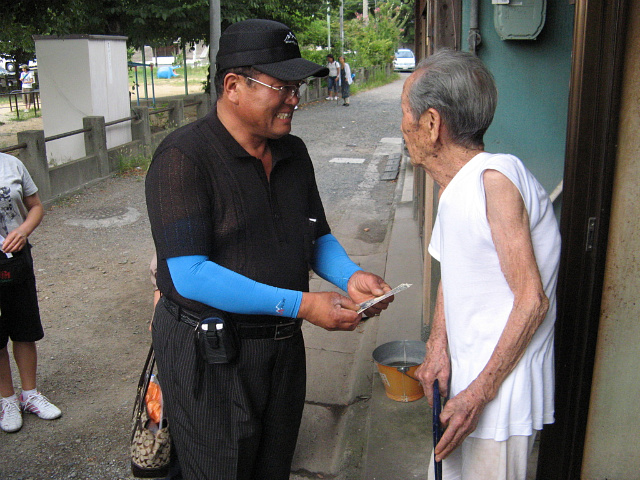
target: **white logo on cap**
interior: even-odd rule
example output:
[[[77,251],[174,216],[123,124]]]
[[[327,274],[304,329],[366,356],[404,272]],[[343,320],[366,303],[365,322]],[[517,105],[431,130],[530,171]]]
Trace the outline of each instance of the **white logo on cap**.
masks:
[[[286,43],[292,43],[296,45],[298,45],[297,39],[296,39],[295,35],[291,32],[289,32],[285,38],[284,41]]]

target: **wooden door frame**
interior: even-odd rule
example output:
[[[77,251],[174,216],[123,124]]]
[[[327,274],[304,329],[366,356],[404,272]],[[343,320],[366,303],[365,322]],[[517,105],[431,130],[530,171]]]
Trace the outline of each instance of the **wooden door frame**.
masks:
[[[576,0],[574,34],[561,223],[562,252],[558,285],[558,316],[556,328],[556,423],[543,429],[538,462],[537,479],[564,480],[580,479],[596,349],[605,266],[616,155],[622,74],[626,35],[626,0]]]

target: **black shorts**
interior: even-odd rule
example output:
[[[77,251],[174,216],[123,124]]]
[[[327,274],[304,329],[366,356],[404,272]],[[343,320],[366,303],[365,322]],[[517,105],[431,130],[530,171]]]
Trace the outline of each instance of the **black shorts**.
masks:
[[[15,285],[0,285],[0,348],[5,348],[10,337],[12,341],[25,342],[33,342],[42,339],[44,335],[39,311],[35,277],[31,275],[28,279]]]

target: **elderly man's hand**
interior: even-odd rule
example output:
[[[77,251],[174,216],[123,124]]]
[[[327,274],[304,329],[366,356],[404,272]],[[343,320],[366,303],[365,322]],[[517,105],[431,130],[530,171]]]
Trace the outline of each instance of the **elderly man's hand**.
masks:
[[[349,298],[334,292],[320,292],[316,293],[304,292],[298,314],[298,318],[303,318],[310,322],[327,330],[354,330],[362,318],[362,315],[356,313],[358,305]]]
[[[433,342],[434,338],[430,338],[430,340],[427,344],[427,351],[424,362],[417,368],[415,374],[422,386],[426,397],[430,406],[433,407],[433,386],[435,379],[438,379],[441,396],[446,398],[448,395],[448,387],[450,376],[450,360],[448,354],[446,343],[442,344],[438,344],[438,342]]]
[[[351,277],[348,282],[347,288],[347,292],[352,300],[358,304],[379,296],[383,295],[391,290],[391,287],[379,276],[369,272],[360,271],[356,271]],[[364,311],[364,314],[369,317],[377,315],[383,310],[387,309],[390,303],[394,300],[394,296],[390,296]]]
[[[436,462],[445,458],[458,447],[459,447],[466,437],[476,429],[481,414],[489,401],[480,388],[476,388],[473,383],[467,388],[454,397],[448,400],[440,416],[441,422],[445,429],[440,441],[435,448]]]

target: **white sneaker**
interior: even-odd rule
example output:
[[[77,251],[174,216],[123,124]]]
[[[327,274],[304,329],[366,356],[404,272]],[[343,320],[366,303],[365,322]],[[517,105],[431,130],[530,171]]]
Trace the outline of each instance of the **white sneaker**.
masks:
[[[326,100],[332,100],[332,97],[326,97]]]
[[[29,113],[30,111],[30,109],[24,109],[23,113],[24,112],[25,113]]]
[[[24,412],[33,413],[42,419],[51,420],[55,419],[61,416],[62,413],[60,409],[54,405],[43,395],[39,392],[29,395],[26,401],[20,401],[21,405]]]
[[[19,399],[18,401],[17,396],[14,400],[0,399],[1,410],[0,411],[0,428],[7,433],[15,432],[21,429],[23,423]]]
[[[332,99],[337,100],[338,100],[338,97],[336,96]]]

